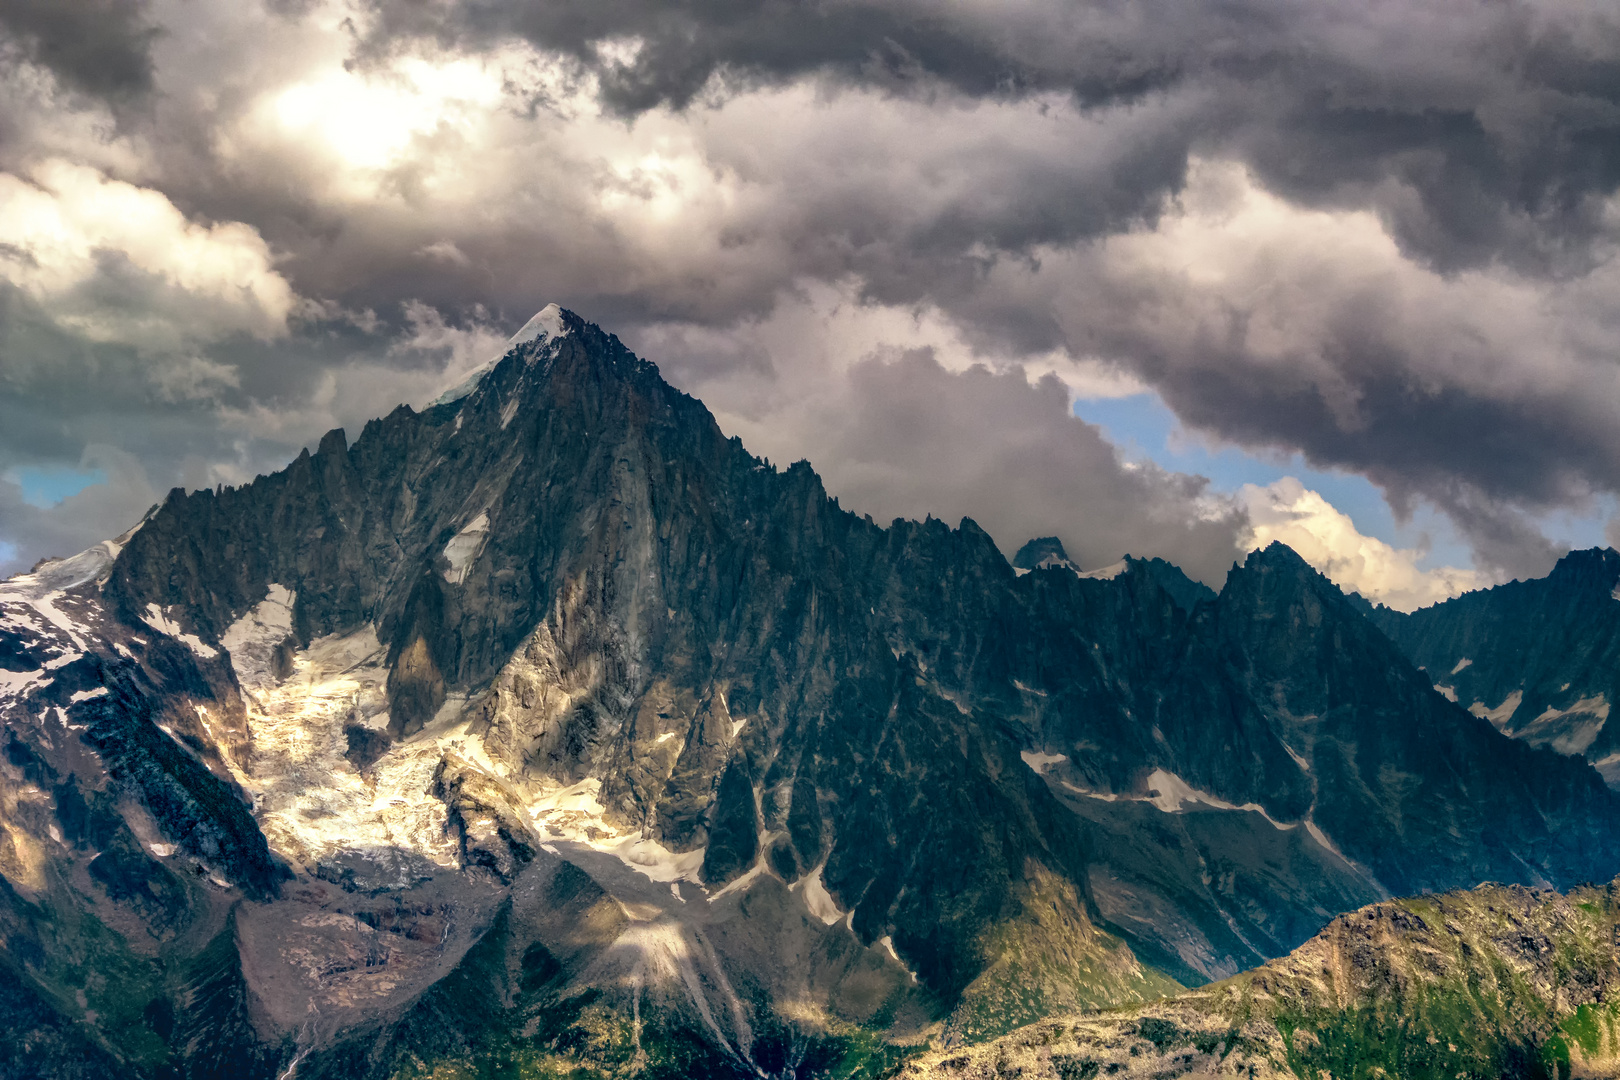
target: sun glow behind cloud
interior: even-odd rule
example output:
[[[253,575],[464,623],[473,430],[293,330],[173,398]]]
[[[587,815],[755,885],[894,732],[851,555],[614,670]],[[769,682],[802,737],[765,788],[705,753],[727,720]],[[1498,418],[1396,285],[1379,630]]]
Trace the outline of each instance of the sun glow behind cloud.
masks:
[[[315,65],[291,82],[262,91],[255,105],[220,144],[226,156],[242,161],[266,155],[325,162],[324,186],[336,196],[352,200],[374,198],[386,189],[391,171],[409,169],[417,185],[430,191],[443,181],[434,161],[488,141],[487,129],[507,100],[501,64],[484,60],[402,57],[382,67],[362,68],[332,64]]]
[[[466,131],[480,122],[482,111],[496,106],[503,98],[499,75],[472,61],[457,60],[437,65],[417,58],[405,58],[385,72],[367,73],[337,69],[279,91],[268,103],[276,121],[289,137],[318,139],[347,166],[363,169],[383,169],[398,162],[417,137],[446,125]]]

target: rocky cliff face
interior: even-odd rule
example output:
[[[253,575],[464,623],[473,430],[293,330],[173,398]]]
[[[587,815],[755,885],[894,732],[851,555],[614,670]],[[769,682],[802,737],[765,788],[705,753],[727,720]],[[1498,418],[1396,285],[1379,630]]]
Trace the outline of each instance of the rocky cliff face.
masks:
[[[1155,559],[1082,574],[1049,542],[1016,570],[972,521],[878,524],[840,509],[805,462],[780,471],[724,437],[707,412],[596,327],[552,308],[481,379],[419,414],[403,407],[349,441],[339,430],[282,472],[238,489],[171,495],[131,536],[0,586],[0,716],[7,727],[0,857],[6,961],[40,1002],[133,1075],[428,1076],[436,1069],[573,1068],[657,1075],[815,1075],[880,1068],[908,1044],[967,1044],[1056,1011],[1140,1001],[1286,953],[1338,913],[1384,896],[1498,880],[1565,886],[1620,870],[1620,805],[1587,764],[1513,740],[1445,698],[1338,590],[1281,545],[1250,555],[1218,596]]]
[[[1371,618],[1418,665],[1425,668],[1438,690],[1517,739],[1591,761],[1611,785],[1620,785],[1620,729],[1607,728],[1610,710],[1620,693],[1620,554],[1611,549],[1593,549],[1566,554],[1547,578],[1515,582],[1465,595],[1407,615],[1379,607]]]
[[[1292,954],[1230,980],[1162,1002],[1108,1013],[1053,1018],[972,1049],[927,1053],[905,1065],[898,1075],[969,1080],[984,1078],[1170,1077],[1341,1078],[1530,1078],[1611,1077],[1620,1069],[1620,1007],[1614,1003],[1620,971],[1614,946],[1620,931],[1619,883],[1559,893],[1498,885],[1373,905],[1340,917]]]

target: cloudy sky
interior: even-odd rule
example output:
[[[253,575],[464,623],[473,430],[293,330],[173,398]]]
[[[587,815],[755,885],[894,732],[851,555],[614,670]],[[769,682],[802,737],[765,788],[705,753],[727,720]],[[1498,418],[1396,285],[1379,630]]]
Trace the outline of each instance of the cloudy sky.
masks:
[[[283,464],[327,429],[428,400],[551,300],[617,333],[773,462],[809,457],[846,505],[881,516],[975,517],[1010,551],[1030,535],[1056,533],[1088,567],[1131,554],[1166,556],[1214,584],[1247,546],[1281,537],[1344,584],[1405,608],[1496,579],[1544,573],[1563,548],[1611,539],[1620,475],[1620,10],[1608,0],[1101,0],[768,0],[0,0],[0,573],[124,530],[170,487],[240,483]]]

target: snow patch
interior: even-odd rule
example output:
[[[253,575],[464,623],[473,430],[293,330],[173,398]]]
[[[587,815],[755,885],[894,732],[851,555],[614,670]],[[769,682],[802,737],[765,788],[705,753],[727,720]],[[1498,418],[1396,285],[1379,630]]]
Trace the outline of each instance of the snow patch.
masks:
[[[671,852],[655,840],[632,836],[611,849],[625,865],[645,875],[654,882],[669,882],[686,881],[701,885],[699,873],[706,854],[706,847],[683,853]]]
[[[750,869],[708,897],[710,904],[728,894],[746,891],[757,880],[767,872],[765,860],[772,836],[771,832],[760,833],[758,848],[759,853]]]
[[[155,603],[148,603],[143,619],[145,623],[160,632],[170,636],[176,636],[183,631],[180,626],[166,617],[162,609]]]
[[[250,752],[237,761],[224,740],[216,740],[229,769],[254,800],[254,814],[272,848],[309,867],[338,853],[374,867],[379,876],[408,885],[416,872],[403,851],[442,867],[457,866],[460,845],[449,829],[445,805],[430,795],[436,769],[449,752],[477,762],[481,754],[462,724],[436,722],[389,750],[362,775],[346,756],[350,724],[378,730],[387,727],[386,652],[370,625],[351,634],[323,637],[295,654],[286,680],[243,685]],[[277,630],[276,604],[290,607],[291,591],[273,594],[257,607],[264,639]],[[258,630],[243,626],[240,639],[261,636]]]
[[[568,331],[562,320],[562,310],[558,304],[551,302],[529,319],[509,341],[514,345],[521,344],[542,338],[553,340],[566,336]]]
[[[1473,662],[1470,658],[1464,657],[1458,661],[1449,674],[1455,676],[1473,664]]]
[[[1102,580],[1112,580],[1125,572],[1129,566],[1126,561],[1122,560],[1114,564],[1095,570],[1082,572],[1076,571],[1078,577],[1083,579]]]
[[[1080,787],[1076,784],[1069,784],[1068,780],[1059,780],[1059,784],[1063,784],[1064,789],[1070,790],[1078,795],[1082,795],[1086,798],[1094,798],[1101,803],[1112,803],[1119,800],[1119,796],[1112,792],[1094,792],[1087,787]]]
[[[32,607],[47,619],[49,623],[66,634],[76,647],[85,651],[88,647],[77,632],[86,628],[56,608],[52,598],[62,595],[58,593],[51,593],[32,601]]]
[[[1322,847],[1340,858],[1344,859],[1343,855],[1314,821],[1307,817],[1304,823],[1307,833]]]
[[[905,971],[914,985],[921,983],[916,972],[909,968],[899,957],[895,949],[891,935],[885,935],[876,942],[887,952],[891,959]]]
[[[1159,769],[1153,771],[1148,778],[1149,793],[1146,799],[1163,812],[1170,813],[1179,812],[1183,805],[1206,803],[1213,805],[1220,801],[1192,787],[1176,774]],[[1230,804],[1226,804],[1221,808],[1230,808]]]
[[[1493,709],[1487,707],[1483,702],[1477,701],[1468,707],[1468,711],[1474,715],[1486,719],[1501,731],[1521,704],[1523,697],[1523,690],[1515,690],[1506,697],[1503,702]]]
[[[1308,774],[1312,771],[1309,761],[1285,742],[1279,741],[1284,750],[1301,770]],[[1314,719],[1313,716],[1307,719]]]
[[[291,635],[296,592],[273,582],[268,588],[266,598],[230,626],[220,641],[228,653],[239,684],[245,688],[257,688],[274,684],[274,651]]]
[[[588,778],[573,785],[545,790],[530,800],[526,807],[532,819],[550,836],[580,842],[598,850],[609,851],[615,846],[601,843],[601,839],[617,840],[619,832],[601,821],[606,808],[598,800],[601,782],[598,778]]]
[[[1308,834],[1319,846],[1331,854],[1358,875],[1382,896],[1387,897],[1391,895],[1390,891],[1365,867],[1346,856],[1316,824],[1311,815],[1307,814],[1303,823]]]
[[[1610,706],[1604,694],[1600,693],[1595,696],[1581,699],[1561,710],[1550,707],[1514,735],[1535,745],[1547,745],[1559,753],[1572,756],[1582,756],[1593,743],[1605,725],[1610,712]],[[1575,723],[1559,723],[1573,717],[1578,718]]]
[[[790,887],[790,891],[801,887],[806,904],[811,914],[829,926],[852,914],[841,910],[826,889],[822,880],[823,867],[819,866],[811,873]]]
[[[1202,804],[1217,809],[1258,813],[1276,829],[1284,831],[1293,829],[1297,823],[1278,823],[1257,803],[1233,804],[1208,793],[1192,787],[1175,774],[1159,769],[1150,774],[1148,780],[1150,796],[1147,800],[1163,811],[1172,813],[1179,812],[1184,805]],[[1159,793],[1155,796],[1150,794],[1155,790]]]
[[[1560,710],[1549,707],[1532,722],[1532,726],[1551,719],[1580,714],[1591,714],[1605,720],[1609,717],[1610,706],[1602,692],[1594,696],[1580,699],[1566,709]]]
[[[1272,819],[1267,811],[1257,803],[1233,804],[1214,795],[1193,787],[1177,775],[1161,768],[1150,773],[1147,779],[1148,792],[1144,795],[1123,795],[1086,790],[1066,781],[1061,781],[1061,786],[1075,794],[1110,802],[1118,800],[1148,802],[1164,813],[1181,813],[1186,807],[1203,806],[1217,810],[1259,813],[1272,827],[1282,831],[1292,830],[1298,823],[1282,823]]]
[[[20,696],[26,692],[28,688],[44,676],[44,668],[29,672],[17,672],[0,668],[0,699]]]
[[[102,578],[130,538],[142,526],[138,525],[116,539],[102,541],[68,558],[46,560],[32,571],[0,581],[0,602],[29,602]]]
[[[498,356],[473,369],[460,383],[445,391],[429,403],[429,408],[452,403],[464,399],[473,393],[481,382],[505,356],[505,352]]]
[[[1043,752],[1029,751],[1021,751],[1020,756],[1026,765],[1038,774],[1044,775],[1052,766],[1068,761],[1067,756],[1062,754],[1048,754]]]
[[[108,691],[105,685],[92,690],[82,691],[78,691],[72,694],[69,700],[74,704],[108,695]]]
[[[490,528],[489,514],[485,510],[471,521],[446,544],[443,553],[450,565],[443,575],[446,581],[459,586],[464,582],[471,565],[485,545]]]
[[[218,651],[203,642],[196,635],[184,632],[180,625],[169,618],[156,603],[148,603],[143,620],[146,624],[159,631],[186,644],[198,657],[205,659],[212,659],[218,655]]]
[[[1455,689],[1452,687],[1439,684],[1434,684],[1433,689],[1455,704],[1458,700]]]
[[[529,319],[519,331],[510,337],[501,353],[475,368],[459,383],[442,393],[430,403],[429,407],[447,404],[463,399],[473,393],[486,375],[491,371],[516,347],[536,340],[553,341],[567,336],[568,331],[562,320],[562,308],[554,303],[548,305]]]

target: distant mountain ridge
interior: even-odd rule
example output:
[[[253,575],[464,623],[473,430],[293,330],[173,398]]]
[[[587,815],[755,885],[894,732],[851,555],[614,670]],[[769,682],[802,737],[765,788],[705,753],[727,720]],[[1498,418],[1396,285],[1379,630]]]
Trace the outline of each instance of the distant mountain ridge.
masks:
[[[656,1076],[813,1075],[881,1070],[918,1042],[966,1045],[1058,1011],[1126,1004],[1232,974],[1295,948],[1337,914],[1386,897],[1498,880],[1566,887],[1620,872],[1620,803],[1586,763],[1513,740],[1441,695],[1359,608],[1282,544],[1249,555],[1218,595],[1155,559],[1081,573],[1052,540],[1015,569],[972,520],[877,523],[840,509],[807,463],[769,467],[608,333],[551,308],[496,364],[423,413],[402,406],[350,441],[336,430],[284,470],[237,489],[172,494],[136,531],[102,552],[0,584],[0,719],[6,727],[0,853],[5,962],[41,1004],[134,1076],[265,1075],[392,1077],[498,1064]]]
[[[1439,690],[1519,740],[1590,760],[1611,786],[1620,785],[1620,727],[1608,726],[1610,711],[1620,697],[1620,552],[1597,548],[1567,553],[1546,578],[1513,582],[1464,595],[1406,615],[1379,606],[1370,617],[1413,662],[1427,670]]]

